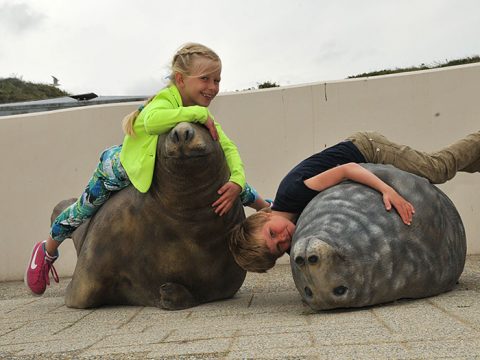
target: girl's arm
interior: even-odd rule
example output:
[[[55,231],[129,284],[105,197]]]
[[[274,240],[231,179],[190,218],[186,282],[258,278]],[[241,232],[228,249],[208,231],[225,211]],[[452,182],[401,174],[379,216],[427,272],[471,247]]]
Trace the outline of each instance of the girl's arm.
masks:
[[[147,134],[160,134],[168,132],[180,122],[184,121],[191,122],[198,122],[206,126],[214,140],[218,139],[223,150],[230,173],[229,182],[218,191],[221,196],[214,204],[217,213],[221,215],[227,212],[232,207],[233,203],[245,186],[245,176],[243,164],[236,146],[225,134],[219,124],[214,121],[213,117],[206,107],[198,106],[189,106],[187,107],[179,106],[180,100],[175,97],[175,90],[167,88],[159,93],[143,110],[144,121],[143,125]]]
[[[328,170],[304,181],[305,185],[312,190],[322,191],[339,183],[345,180],[351,180],[368,186],[382,193],[386,210],[390,210],[393,205],[399,214],[405,224],[410,225],[412,220],[413,213],[415,212],[413,205],[411,204],[402,197],[392,188],[371,172],[356,163],[348,163]]]
[[[217,131],[218,135],[218,139],[225,155],[226,160],[230,171],[230,176],[229,181],[233,182],[240,186],[242,190],[245,186],[246,180],[245,175],[244,166],[239,153],[238,149],[234,143],[227,136],[223,131],[220,125],[215,121],[215,127]]]
[[[242,191],[246,183],[244,168],[240,155],[236,146],[226,135],[219,124],[214,121],[213,117],[209,112],[207,108],[199,106],[194,106],[174,108],[166,108],[167,104],[159,102],[155,104],[155,108],[143,109],[148,111],[145,115],[145,128],[149,134],[161,134],[169,131],[181,121],[198,122],[206,126],[210,133],[213,139],[219,141],[225,156],[230,172],[230,177],[229,181],[237,184]]]
[[[141,111],[145,112],[144,127],[147,134],[156,135],[166,133],[176,126],[179,122],[196,122],[203,124],[206,122],[209,116],[209,112],[207,108],[202,106],[174,107],[173,104],[167,99],[162,98],[154,100]]]
[[[221,216],[229,211],[245,186],[245,176],[243,164],[236,146],[225,134],[218,123],[214,122],[220,144],[224,152],[225,156],[230,172],[230,176],[229,181],[218,190],[219,198],[211,205],[215,208],[215,212]]]

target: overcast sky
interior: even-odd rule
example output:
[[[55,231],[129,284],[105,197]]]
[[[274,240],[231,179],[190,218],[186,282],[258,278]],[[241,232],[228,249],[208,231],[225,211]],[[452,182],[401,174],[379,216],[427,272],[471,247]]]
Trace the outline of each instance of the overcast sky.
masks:
[[[223,66],[221,91],[232,91],[245,89],[269,80],[282,85],[291,85],[341,79],[360,73],[388,68],[414,66],[480,54],[480,0],[213,0],[205,1],[183,0],[170,1],[158,0],[0,0],[0,78],[15,76],[31,82],[52,83],[51,74],[58,78],[62,89],[72,93],[94,92],[100,95],[147,95],[155,93],[165,84],[165,78],[169,73],[169,64],[176,49],[185,42],[193,41],[202,43],[214,49],[222,58]]]

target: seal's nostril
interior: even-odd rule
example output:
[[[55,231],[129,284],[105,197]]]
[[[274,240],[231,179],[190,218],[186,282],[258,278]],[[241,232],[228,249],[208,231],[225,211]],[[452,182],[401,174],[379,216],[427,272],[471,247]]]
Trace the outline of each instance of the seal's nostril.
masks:
[[[305,289],[304,290],[307,297],[312,297],[313,295],[313,293],[309,287],[305,287]]]
[[[338,296],[342,296],[343,295],[347,292],[348,288],[344,286],[339,286],[335,288],[334,289],[333,291],[334,295]]]
[[[310,264],[314,264],[318,262],[319,259],[318,256],[314,255],[312,255],[308,257],[308,261]]]
[[[295,263],[300,266],[303,265],[304,265],[305,261],[303,257],[301,256],[297,256],[295,259]]]
[[[174,143],[178,143],[179,141],[179,134],[177,130],[175,129],[171,131],[171,136],[172,140]]]
[[[186,129],[184,136],[185,141],[187,142],[193,138],[193,135],[194,133],[192,129]]]

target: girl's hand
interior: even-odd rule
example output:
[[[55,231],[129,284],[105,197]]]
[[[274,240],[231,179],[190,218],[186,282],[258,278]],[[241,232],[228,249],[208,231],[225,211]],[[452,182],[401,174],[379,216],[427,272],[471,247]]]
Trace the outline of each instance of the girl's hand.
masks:
[[[217,192],[221,197],[215,201],[212,205],[215,209],[215,213],[221,216],[228,212],[232,207],[234,202],[239,196],[241,192],[241,187],[237,184],[229,181],[220,188]]]
[[[413,205],[407,201],[394,190],[391,188],[383,193],[383,201],[385,205],[386,210],[390,212],[392,205],[396,209],[402,220],[406,225],[410,225],[412,221],[413,215],[415,212]]]
[[[218,139],[218,133],[213,120],[209,115],[207,119],[207,120],[203,125],[207,128],[211,135],[213,139],[213,140],[217,141]]]

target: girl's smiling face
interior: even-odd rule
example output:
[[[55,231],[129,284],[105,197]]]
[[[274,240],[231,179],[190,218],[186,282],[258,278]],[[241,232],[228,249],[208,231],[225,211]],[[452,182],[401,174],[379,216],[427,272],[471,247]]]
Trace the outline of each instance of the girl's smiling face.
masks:
[[[278,257],[282,256],[290,247],[292,239],[293,234],[295,230],[295,224],[291,221],[282,216],[271,214],[269,218],[262,228],[262,232],[263,238],[268,249],[269,249],[270,253]]]
[[[192,66],[194,70],[192,75],[185,75],[178,73],[175,74],[175,81],[182,98],[183,106],[191,106],[196,105],[208,107],[219,91],[219,86],[221,78],[221,64],[217,62],[204,57],[200,57],[194,60]]]

